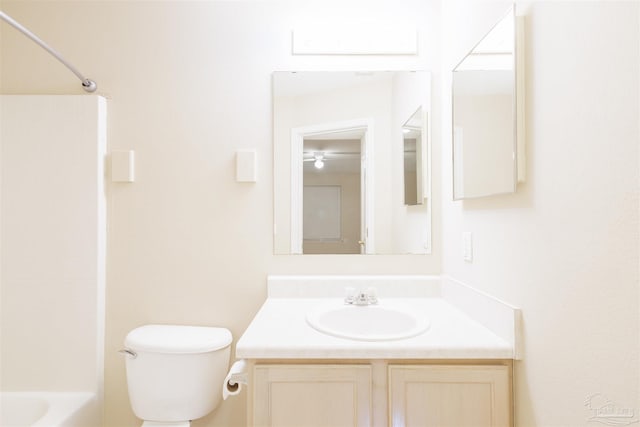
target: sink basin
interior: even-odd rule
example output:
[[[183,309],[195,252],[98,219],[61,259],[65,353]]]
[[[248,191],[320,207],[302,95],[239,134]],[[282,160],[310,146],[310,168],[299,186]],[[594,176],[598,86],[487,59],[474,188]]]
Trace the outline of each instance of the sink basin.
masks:
[[[358,306],[354,305],[337,305],[337,303],[318,306],[306,316],[307,323],[316,330],[326,334],[338,337],[364,341],[379,341],[403,339],[418,335],[426,331],[430,324],[426,316],[414,311],[409,307],[382,303],[378,305]]]

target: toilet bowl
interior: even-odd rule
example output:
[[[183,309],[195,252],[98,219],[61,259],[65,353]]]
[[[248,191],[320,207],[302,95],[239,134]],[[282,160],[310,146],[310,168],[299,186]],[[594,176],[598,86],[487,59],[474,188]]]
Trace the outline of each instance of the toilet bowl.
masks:
[[[125,339],[126,369],[128,390],[131,406],[136,416],[144,421],[142,427],[188,427],[191,420],[201,418],[213,411],[222,399],[221,391],[229,364],[230,346],[232,339],[230,331],[224,328],[197,326],[165,325],[146,325],[130,331]]]

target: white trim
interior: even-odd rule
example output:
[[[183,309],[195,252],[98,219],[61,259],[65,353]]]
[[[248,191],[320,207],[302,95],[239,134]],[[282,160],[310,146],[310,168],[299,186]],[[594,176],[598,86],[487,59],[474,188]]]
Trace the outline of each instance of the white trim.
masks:
[[[290,158],[291,182],[291,197],[290,201],[291,223],[290,244],[291,254],[302,254],[303,229],[302,218],[303,183],[303,143],[305,137],[328,133],[341,132],[358,129],[365,129],[364,139],[366,162],[366,183],[365,190],[366,206],[360,207],[365,210],[368,232],[367,241],[365,245],[365,254],[375,254],[374,211],[374,185],[374,120],[370,118],[358,119],[320,124],[291,129],[291,154]]]
[[[431,110],[426,109],[427,105],[423,105],[423,125],[422,138],[424,139],[423,144],[423,198],[426,199],[427,211],[427,229],[428,235],[424,246],[426,254],[432,254],[432,248],[433,235],[432,218],[433,201],[432,192],[432,152],[431,129]]]
[[[526,133],[525,110],[526,106],[525,101],[526,97],[525,70],[524,39],[525,36],[524,27],[525,29],[524,16],[515,16],[516,60],[516,67],[515,71],[516,77],[516,136],[517,178],[517,183],[524,183],[526,179]]]
[[[375,185],[374,156],[374,134],[373,119],[367,119],[366,131],[363,140],[364,152],[364,171],[360,171],[364,174],[364,181],[365,185],[364,198],[365,204],[360,208],[364,212],[365,228],[365,247],[364,254],[375,254],[375,194],[374,189]]]
[[[291,128],[291,148],[290,165],[291,175],[290,179],[291,185],[291,191],[290,208],[291,212],[290,219],[291,224],[290,241],[290,254],[302,254],[303,233],[302,214],[303,190],[303,143],[304,133],[300,131],[305,128]]]
[[[421,120],[422,124],[421,136],[422,140],[421,144],[422,146],[421,160],[422,164],[422,197],[429,199],[432,197],[431,192],[431,171],[432,167],[431,162],[431,140],[430,136],[431,126],[431,116],[430,112],[425,105],[422,105],[422,116]]]

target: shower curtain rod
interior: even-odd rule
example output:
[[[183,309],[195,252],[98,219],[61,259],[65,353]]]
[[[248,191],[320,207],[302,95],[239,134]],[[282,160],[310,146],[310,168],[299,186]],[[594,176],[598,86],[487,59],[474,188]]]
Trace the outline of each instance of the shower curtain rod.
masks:
[[[94,92],[97,88],[97,84],[93,81],[85,77],[72,65],[68,62],[56,51],[45,43],[33,33],[9,16],[4,12],[0,10],[0,18],[9,24],[29,38],[48,52],[64,65],[81,80],[83,89],[88,92]]]

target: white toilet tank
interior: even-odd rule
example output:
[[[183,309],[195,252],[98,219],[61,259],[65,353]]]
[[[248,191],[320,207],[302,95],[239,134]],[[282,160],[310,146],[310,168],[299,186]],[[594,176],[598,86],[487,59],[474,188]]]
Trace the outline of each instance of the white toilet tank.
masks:
[[[135,415],[143,420],[172,422],[192,420],[203,417],[213,410],[220,403],[222,386],[228,368],[232,336],[229,330],[223,328],[196,326],[162,325],[147,325],[131,330],[124,341],[128,356],[126,362],[127,379],[130,402]]]

